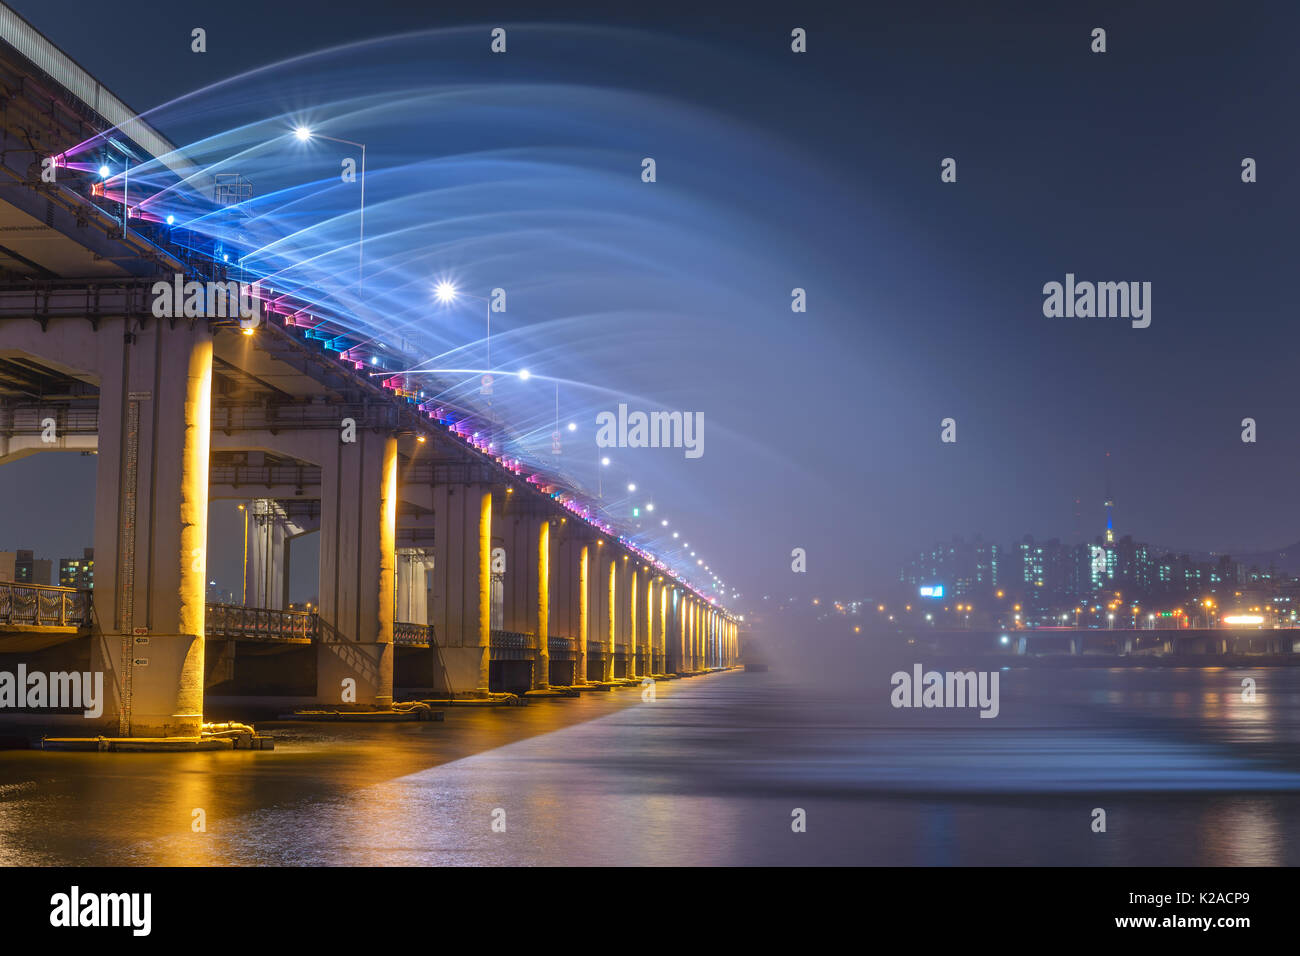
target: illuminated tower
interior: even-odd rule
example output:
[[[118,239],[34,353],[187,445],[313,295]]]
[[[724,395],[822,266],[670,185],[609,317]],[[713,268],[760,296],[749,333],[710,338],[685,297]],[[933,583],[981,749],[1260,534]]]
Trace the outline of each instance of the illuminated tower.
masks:
[[[1107,546],[1114,545],[1113,520],[1113,516],[1112,512],[1114,501],[1110,490],[1109,479],[1109,453],[1107,450],[1106,455],[1106,476],[1105,480],[1106,486],[1105,498],[1106,520],[1106,526],[1105,541]]]

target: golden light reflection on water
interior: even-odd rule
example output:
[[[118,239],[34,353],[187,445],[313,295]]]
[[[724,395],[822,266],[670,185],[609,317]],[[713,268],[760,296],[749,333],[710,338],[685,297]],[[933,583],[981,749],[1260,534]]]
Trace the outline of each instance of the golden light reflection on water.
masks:
[[[0,752],[0,864],[305,865],[730,865],[750,863],[1113,863],[1265,865],[1290,864],[1280,837],[1300,820],[1300,778],[1286,748],[1253,746],[1300,735],[1300,675],[1279,669],[1261,677],[1255,702],[1242,699],[1240,680],[1251,671],[1120,671],[1008,673],[1000,720],[920,733],[883,699],[837,698],[766,683],[767,675],[723,675],[661,686],[655,704],[619,692],[495,710],[449,709],[445,724],[264,726],[281,740],[276,751],[148,755]],[[1112,839],[1080,841],[1076,816],[1078,804],[1112,808]],[[809,808],[809,831],[792,835],[789,816],[793,806]],[[192,830],[194,809],[206,812],[206,832]],[[1082,791],[1063,800],[1063,779]]]

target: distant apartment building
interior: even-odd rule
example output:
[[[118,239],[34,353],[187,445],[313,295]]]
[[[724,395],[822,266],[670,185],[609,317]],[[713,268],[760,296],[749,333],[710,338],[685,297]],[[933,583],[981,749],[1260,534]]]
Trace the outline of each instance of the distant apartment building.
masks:
[[[88,590],[94,588],[94,548],[85,548],[81,558],[64,558],[59,561],[59,582],[61,586]]]
[[[15,551],[0,551],[0,581],[8,581],[16,583],[47,585],[51,583],[52,562],[47,559],[36,559],[32,550],[17,550]]]
[[[957,536],[949,544],[939,545],[917,554],[901,569],[900,582],[910,589],[943,587],[940,596],[969,597],[989,594],[998,587],[1002,553],[999,545],[985,542],[979,537],[969,542]]]

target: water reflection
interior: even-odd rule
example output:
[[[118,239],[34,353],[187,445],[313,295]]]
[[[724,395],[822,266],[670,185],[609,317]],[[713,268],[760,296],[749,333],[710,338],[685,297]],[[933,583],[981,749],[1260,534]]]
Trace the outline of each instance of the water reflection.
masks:
[[[1000,717],[983,721],[975,711],[892,709],[887,693],[813,692],[785,684],[778,674],[732,673],[663,685],[653,704],[632,693],[598,694],[501,710],[449,709],[445,724],[266,726],[280,737],[277,751],[151,755],[0,753],[0,864],[409,864],[790,864],[794,863],[1294,865],[1297,861],[1281,837],[1300,821],[1300,768],[1291,745],[1300,735],[1300,674],[1291,669],[1004,670]],[[791,831],[791,810],[807,810],[807,832]],[[1091,812],[1106,809],[1107,832],[1092,833]],[[1256,699],[1242,698],[1243,677],[1256,680]],[[191,829],[196,807],[206,814],[206,832]]]

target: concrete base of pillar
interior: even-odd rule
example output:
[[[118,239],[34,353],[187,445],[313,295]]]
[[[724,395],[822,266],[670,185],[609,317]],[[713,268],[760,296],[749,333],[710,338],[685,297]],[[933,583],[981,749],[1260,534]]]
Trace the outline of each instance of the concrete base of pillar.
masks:
[[[484,676],[488,669],[485,665],[489,651],[484,647],[448,647],[437,649],[441,666],[435,669],[435,688],[457,697],[484,698],[490,693]]]
[[[323,704],[386,708],[392,705],[393,644],[365,644],[342,641],[327,641],[317,644],[317,701]]]
[[[203,722],[203,639],[190,635],[149,634],[145,640],[113,634],[96,635],[92,648],[92,670],[102,670],[105,675],[105,713],[96,726],[136,737],[199,737]],[[129,668],[130,705],[124,704],[115,688],[123,686]],[[119,716],[124,706],[129,712],[128,727],[122,728]],[[130,642],[129,659],[124,660],[124,642]]]

